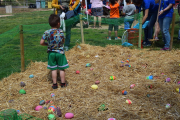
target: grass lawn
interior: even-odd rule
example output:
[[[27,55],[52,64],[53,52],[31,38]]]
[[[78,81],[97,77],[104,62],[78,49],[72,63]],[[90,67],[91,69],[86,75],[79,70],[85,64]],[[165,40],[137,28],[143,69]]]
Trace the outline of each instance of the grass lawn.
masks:
[[[39,43],[41,38],[44,31],[50,28],[48,24],[48,18],[51,13],[53,13],[53,11],[33,11],[35,12],[20,13],[14,14],[14,16],[0,18],[0,41],[1,39],[0,46],[0,70],[1,68],[0,75],[0,79],[9,75],[12,73],[16,72],[20,72],[21,65],[20,60],[21,62],[20,51],[19,28],[19,25],[23,24],[24,36],[24,46],[25,62],[26,66],[32,61],[47,61],[47,47],[41,46]],[[117,41],[113,40],[110,41],[106,40],[107,34],[107,29],[98,30],[92,29],[84,29],[84,33],[85,43],[88,44],[105,47],[105,46],[109,44],[114,45],[121,45],[121,41]],[[70,48],[72,48],[76,44],[81,42],[81,38],[80,29],[76,28],[74,28],[70,31],[72,31],[71,36],[71,41]],[[177,41],[179,26],[177,22],[175,26],[173,49],[174,48],[179,50],[180,46],[179,41]],[[160,47],[164,46],[162,41],[158,41],[155,45],[156,47]],[[121,29],[120,29],[118,33],[120,37],[122,35],[124,31],[125,30]],[[179,21],[179,17],[177,13],[177,10],[175,10],[176,16],[176,22]],[[114,36],[114,32],[112,32],[112,36]],[[161,39],[161,34],[159,38]]]

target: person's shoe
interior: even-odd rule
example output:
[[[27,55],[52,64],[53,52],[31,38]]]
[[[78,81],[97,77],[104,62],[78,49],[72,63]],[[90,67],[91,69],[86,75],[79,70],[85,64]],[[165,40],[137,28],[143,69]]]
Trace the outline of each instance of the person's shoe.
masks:
[[[142,44],[144,45],[142,46],[146,45],[146,43],[144,40]]]
[[[65,46],[64,49],[66,51],[70,50],[69,49],[68,46]]]
[[[107,37],[107,40],[111,40],[111,37]]]
[[[67,87],[67,83],[61,83],[61,88]]]
[[[168,51],[170,49],[168,48],[164,48],[164,50]]]
[[[115,37],[115,40],[120,40],[122,38],[118,37]]]
[[[52,87],[53,89],[57,89],[58,87],[57,83],[55,84],[53,84]]]

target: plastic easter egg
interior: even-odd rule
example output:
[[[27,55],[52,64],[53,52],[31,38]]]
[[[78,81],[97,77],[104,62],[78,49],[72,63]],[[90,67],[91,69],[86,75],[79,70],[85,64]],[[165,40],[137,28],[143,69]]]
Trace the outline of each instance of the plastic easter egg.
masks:
[[[133,84],[131,85],[130,86],[131,89],[135,87],[135,84]]]
[[[115,80],[117,78],[114,76],[110,76],[110,80]]]
[[[51,93],[51,97],[55,97],[55,94],[53,93]]]
[[[121,63],[120,67],[124,67],[123,63],[122,65]]]
[[[129,66],[129,64],[125,64],[125,66]]]
[[[42,109],[44,107],[40,106],[36,106],[35,110],[38,111]]]
[[[91,72],[93,69],[94,68],[90,68]]]
[[[150,97],[150,94],[147,94],[147,97]]]
[[[117,120],[114,118],[108,118],[108,120]]]
[[[167,105],[164,107],[169,108],[172,106],[170,104],[165,104]]]
[[[43,107],[43,109],[47,109],[47,107]]]
[[[148,85],[148,86],[151,90],[153,87],[152,85]]]
[[[168,78],[164,81],[166,82],[170,82],[171,80],[171,78]]]
[[[178,81],[178,85],[180,85],[180,81]]]
[[[130,64],[129,67],[132,67]]]
[[[145,79],[151,79],[152,81],[153,77],[152,75],[150,76],[149,76]]]
[[[88,63],[87,62],[86,67],[90,67],[91,65],[92,64]]]
[[[20,111],[20,110],[16,110],[16,111],[19,115]]]
[[[95,84],[99,84],[101,82],[97,80],[96,82],[95,80]]]
[[[131,60],[127,59],[126,62],[129,62]]]
[[[44,105],[45,103],[44,99],[43,101],[42,99],[39,104],[40,105]]]
[[[127,95],[127,91],[123,90],[122,93],[123,95]]]
[[[180,88],[176,88],[176,90],[179,94],[180,92]]]
[[[99,87],[96,85],[92,85],[91,88],[93,89],[97,89]]]
[[[62,115],[62,114],[61,110],[58,106],[55,111],[56,115],[59,117],[63,116]]]
[[[121,61],[121,63],[124,63],[124,61]]]
[[[65,116],[66,119],[70,119],[74,117],[74,114],[72,113],[66,113]]]
[[[20,86],[23,87],[27,85],[23,82],[20,82]]]
[[[22,94],[26,94],[26,91],[23,89],[22,89],[18,91],[20,92],[18,93]]]
[[[48,115],[48,120],[55,120],[56,119],[55,115],[51,114]]]
[[[9,103],[11,103],[15,100],[9,100]]]
[[[81,72],[77,70],[76,73],[77,74],[79,74]]]
[[[56,110],[56,106],[52,105],[48,108],[48,112],[54,112]]]
[[[128,99],[126,101],[127,104],[132,104],[132,101]]]
[[[33,78],[34,76],[32,73],[29,77],[29,78]]]

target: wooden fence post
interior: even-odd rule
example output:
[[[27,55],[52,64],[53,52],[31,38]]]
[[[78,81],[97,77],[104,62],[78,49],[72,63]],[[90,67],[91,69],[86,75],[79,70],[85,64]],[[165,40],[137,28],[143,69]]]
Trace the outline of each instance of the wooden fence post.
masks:
[[[81,35],[82,42],[84,45],[84,39],[83,26],[82,14],[79,14],[80,18],[80,23]]]
[[[141,44],[142,34],[142,17],[143,19],[142,15],[143,16],[142,12],[143,14],[142,10],[140,14],[139,27],[139,35],[138,48],[142,49],[141,48]]]
[[[24,54],[24,46],[23,33],[23,26],[21,25],[19,26],[20,30],[20,41],[21,55],[21,72],[24,72],[25,71],[25,67]]]
[[[175,13],[173,13],[172,24],[171,33],[170,46],[169,50],[172,50],[173,42],[174,31],[175,23]]]

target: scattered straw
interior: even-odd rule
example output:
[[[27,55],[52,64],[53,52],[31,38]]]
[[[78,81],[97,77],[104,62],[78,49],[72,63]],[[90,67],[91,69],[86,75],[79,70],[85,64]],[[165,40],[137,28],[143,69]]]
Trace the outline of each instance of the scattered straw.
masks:
[[[12,74],[8,77],[3,79],[0,83],[0,95],[1,99],[0,104],[0,110],[11,108],[18,109],[23,113],[27,113],[38,118],[47,119],[48,111],[43,109],[39,112],[34,111],[35,106],[39,104],[40,100],[53,100],[53,103],[44,106],[56,105],[60,107],[64,116],[57,119],[64,119],[65,113],[70,112],[74,113],[74,120],[106,120],[112,117],[116,118],[117,120],[122,119],[126,120],[129,119],[160,119],[164,120],[169,119],[180,119],[180,94],[175,91],[175,88],[180,87],[177,83],[180,79],[180,67],[179,50],[165,51],[149,51],[145,49],[141,50],[131,49],[120,46],[107,46],[106,48],[81,44],[81,50],[76,46],[65,54],[69,62],[70,67],[66,71],[66,79],[68,83],[68,88],[59,88],[54,91],[51,87],[52,83],[51,74],[47,67],[47,62],[32,62],[25,72]],[[21,80],[27,84],[23,89],[25,89],[27,94],[23,95],[19,94]],[[120,67],[122,61],[126,61],[127,59],[131,59],[129,63],[132,67]],[[107,105],[108,110],[104,111],[98,111],[99,106],[103,103]],[[100,83],[97,90],[91,89],[91,85],[93,85],[97,79]],[[150,75],[157,76],[152,80],[147,80],[146,77]],[[125,103],[126,99],[130,99],[132,102],[131,106]],[[113,75],[116,76],[116,80],[110,81],[109,77]],[[172,78],[170,82],[166,84],[165,80],[167,77]],[[51,92],[55,94],[56,100],[50,97]],[[129,93],[126,95],[122,95],[122,90],[125,90]],[[170,109],[166,109],[165,105],[169,103],[171,105]],[[91,67],[85,67],[86,63],[91,63]],[[131,84],[137,85],[132,89],[130,89]],[[80,74],[75,74],[76,70],[80,70]],[[11,103],[6,103],[11,99],[15,100]],[[35,78],[28,78],[32,73]],[[153,85],[152,89],[148,88],[148,85]],[[148,93],[151,97],[146,97]],[[95,57],[97,55],[100,57]],[[90,69],[92,67],[92,72]]]

